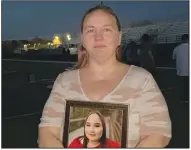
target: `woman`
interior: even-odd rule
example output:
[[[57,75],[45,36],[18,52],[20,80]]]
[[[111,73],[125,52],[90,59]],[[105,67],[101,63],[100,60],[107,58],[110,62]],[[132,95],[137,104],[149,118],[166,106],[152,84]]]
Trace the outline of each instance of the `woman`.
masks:
[[[39,129],[39,147],[63,147],[62,142],[62,134],[65,110],[65,104],[66,100],[95,101],[128,104],[130,107],[129,113],[128,136],[127,147],[135,148],[158,148],[165,147],[169,143],[171,136],[171,122],[169,116],[168,109],[164,98],[155,81],[149,72],[142,68],[131,65],[127,65],[120,62],[121,58],[120,52],[121,36],[121,27],[118,19],[112,9],[103,5],[99,5],[86,12],[82,20],[81,29],[82,51],[84,51],[76,66],[76,69],[59,74],[54,84],[53,88],[44,108]]]
[[[84,136],[77,137],[77,138],[73,140],[69,146],[69,148],[120,148],[120,144],[119,143],[106,138],[106,127],[105,123],[104,118],[99,112],[91,112],[88,116],[86,120],[85,119],[84,130]]]

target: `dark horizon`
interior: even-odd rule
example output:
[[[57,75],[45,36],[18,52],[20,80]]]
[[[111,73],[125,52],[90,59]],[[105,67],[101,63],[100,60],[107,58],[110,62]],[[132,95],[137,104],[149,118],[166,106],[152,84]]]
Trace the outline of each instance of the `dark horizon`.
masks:
[[[55,34],[63,33],[67,32],[74,33],[79,33],[80,22],[83,15],[85,11],[91,7],[102,3],[109,6],[113,8],[116,13],[121,21],[122,27],[127,27],[128,24],[134,21],[140,21],[147,20],[154,21],[177,20],[188,20],[189,12],[189,1],[162,1],[158,2],[150,1],[145,2],[139,1],[123,1],[119,2],[111,1],[98,1],[76,2],[72,1],[70,2],[66,1],[62,1],[52,2],[54,1],[46,2],[41,2],[33,1],[28,2],[24,1],[2,1],[2,40],[11,39],[22,39],[30,37],[41,36],[51,36]]]

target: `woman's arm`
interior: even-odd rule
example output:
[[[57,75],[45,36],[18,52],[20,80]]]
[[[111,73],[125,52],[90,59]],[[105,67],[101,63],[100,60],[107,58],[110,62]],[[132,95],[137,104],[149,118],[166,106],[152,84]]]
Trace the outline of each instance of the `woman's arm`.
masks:
[[[62,140],[61,135],[62,130],[64,121],[65,109],[65,104],[66,102],[63,93],[64,90],[62,84],[63,76],[61,73],[57,78],[55,82],[49,97],[44,107],[41,120],[39,127],[39,134],[38,143],[40,148],[63,148]]]
[[[162,148],[167,146],[170,140],[170,138],[162,135],[156,135],[152,134],[154,135],[150,135],[146,137],[147,138],[141,140],[140,143],[135,147],[138,148]]]
[[[137,107],[139,112],[140,118],[140,141],[137,147],[140,147],[144,148],[148,147],[157,148],[161,148],[167,146],[171,138],[171,121],[169,115],[168,108],[165,100],[161,92],[151,74],[149,72],[149,74],[145,82],[145,84],[139,97],[137,103]]]
[[[63,145],[61,140],[60,139],[60,128],[56,127],[41,127],[39,130],[39,147],[42,148],[63,148]]]

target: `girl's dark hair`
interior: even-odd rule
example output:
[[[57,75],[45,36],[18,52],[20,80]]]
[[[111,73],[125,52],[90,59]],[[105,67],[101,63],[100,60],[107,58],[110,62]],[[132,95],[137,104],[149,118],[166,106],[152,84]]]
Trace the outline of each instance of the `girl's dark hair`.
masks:
[[[87,16],[88,15],[96,11],[99,11],[100,10],[107,13],[111,15],[115,18],[118,29],[118,31],[121,31],[121,25],[119,20],[117,16],[112,9],[112,8],[109,7],[104,5],[98,5],[94,7],[89,9],[84,15],[81,22],[81,32],[83,32],[83,29],[84,21]],[[83,46],[81,46],[79,50],[79,53],[83,53],[82,54],[79,58],[77,64],[75,66],[76,69],[82,68],[86,66],[88,62],[88,56],[87,52]],[[117,49],[116,54],[116,59],[119,61],[121,61],[121,48],[120,45]]]
[[[83,148],[87,148],[88,140],[88,139],[85,133],[85,128],[87,120],[88,119],[90,115],[95,114],[97,114],[99,117],[100,118],[103,129],[101,138],[100,139],[100,147],[102,148],[106,148],[106,126],[103,115],[99,112],[97,111],[93,112],[90,112],[87,117],[84,124],[84,135]]]

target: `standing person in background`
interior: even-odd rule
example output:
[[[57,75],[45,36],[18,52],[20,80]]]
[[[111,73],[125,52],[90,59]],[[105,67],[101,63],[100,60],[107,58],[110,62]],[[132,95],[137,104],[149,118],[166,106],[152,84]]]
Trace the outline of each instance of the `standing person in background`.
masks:
[[[141,44],[139,54],[139,59],[141,67],[145,69],[153,75],[154,78],[156,73],[156,68],[154,59],[152,51],[153,51],[152,39],[151,38],[148,34],[144,34],[141,38]]]
[[[129,52],[128,59],[129,57],[128,64],[131,65],[140,66],[138,56],[138,51],[137,53],[138,50],[136,42],[132,41],[131,41],[128,46]]]
[[[181,38],[182,43],[174,49],[172,58],[175,60],[176,60],[176,67],[178,79],[179,84],[180,102],[184,102],[188,103],[189,99],[189,38],[188,34],[183,34]]]

